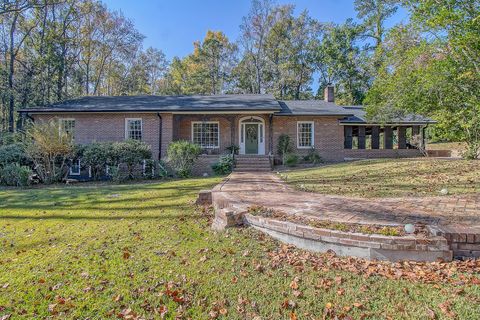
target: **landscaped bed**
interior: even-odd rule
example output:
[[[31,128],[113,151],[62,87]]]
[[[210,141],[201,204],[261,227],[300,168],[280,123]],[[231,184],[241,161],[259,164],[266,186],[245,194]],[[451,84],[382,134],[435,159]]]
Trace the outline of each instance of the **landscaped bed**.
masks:
[[[367,197],[433,196],[449,194],[462,194],[480,192],[480,160],[444,160],[423,158],[421,159],[398,159],[366,160],[330,165],[312,169],[294,170],[283,172],[279,175],[288,183],[301,190],[336,195]]]
[[[319,228],[335,230],[344,232],[368,234],[377,234],[385,236],[402,236],[413,235],[418,238],[425,238],[431,235],[424,224],[415,224],[413,233],[406,233],[404,225],[392,225],[362,224],[356,223],[336,222],[321,220],[317,218],[301,215],[290,215],[278,210],[274,210],[270,208],[266,208],[261,206],[253,206],[248,209],[248,213],[256,216],[260,216],[276,220],[293,222],[294,223]]]
[[[32,189],[14,189],[0,190],[0,319],[7,319],[66,319],[90,318],[125,319],[181,318],[202,319],[316,319],[381,318],[404,319],[447,318],[474,319],[480,318],[480,261],[457,261],[450,263],[394,263],[370,261],[356,258],[341,258],[331,254],[317,254],[284,245],[251,228],[234,228],[218,234],[210,229],[212,214],[209,208],[194,207],[193,202],[199,191],[210,188],[219,182],[218,178],[141,183],[131,185],[99,185],[55,186]]]

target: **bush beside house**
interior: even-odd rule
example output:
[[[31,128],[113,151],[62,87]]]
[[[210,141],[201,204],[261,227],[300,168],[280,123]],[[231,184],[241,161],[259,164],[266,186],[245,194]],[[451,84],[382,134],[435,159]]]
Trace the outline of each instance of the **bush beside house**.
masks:
[[[200,146],[187,141],[182,140],[180,141],[172,142],[169,146],[167,152],[167,161],[170,166],[174,169],[177,176],[185,178],[191,176],[192,169],[202,150],[201,150]]]

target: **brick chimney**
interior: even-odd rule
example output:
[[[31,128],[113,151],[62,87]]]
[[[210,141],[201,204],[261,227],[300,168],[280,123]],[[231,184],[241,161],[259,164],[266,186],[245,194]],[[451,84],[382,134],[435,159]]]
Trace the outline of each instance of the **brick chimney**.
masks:
[[[324,92],[324,100],[327,102],[334,102],[334,86],[330,84],[329,84],[325,87]]]

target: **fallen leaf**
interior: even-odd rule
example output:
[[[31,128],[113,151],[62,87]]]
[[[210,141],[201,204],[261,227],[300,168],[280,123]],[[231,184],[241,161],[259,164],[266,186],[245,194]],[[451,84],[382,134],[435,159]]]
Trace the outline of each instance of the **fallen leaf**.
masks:
[[[290,288],[294,290],[297,290],[299,288],[298,284],[294,279],[290,284]]]
[[[221,308],[219,311],[220,314],[224,316],[228,314],[228,310],[225,308]]]
[[[363,308],[363,304],[358,302],[354,302],[356,303],[353,303],[353,305],[355,308],[362,309]]]
[[[439,304],[439,307],[443,314],[447,316],[448,317],[453,318],[457,315],[452,311],[451,310],[451,303],[450,301],[446,301],[446,302]]]
[[[432,320],[436,319],[436,315],[434,311],[429,308],[427,308],[427,315],[428,319],[432,319]]]

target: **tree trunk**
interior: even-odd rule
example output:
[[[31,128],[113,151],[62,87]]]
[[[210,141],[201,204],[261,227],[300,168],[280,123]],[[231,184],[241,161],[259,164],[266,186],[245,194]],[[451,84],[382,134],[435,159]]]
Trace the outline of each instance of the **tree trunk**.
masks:
[[[14,65],[15,59],[14,40],[14,36],[16,28],[16,25],[18,17],[18,12],[14,16],[11,26],[10,31],[9,65],[8,81],[9,89],[9,106],[8,110],[9,118],[8,122],[9,124],[9,132],[15,132],[14,119],[15,104],[14,89],[14,72],[15,70]]]

